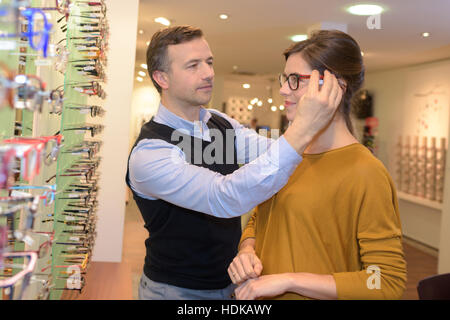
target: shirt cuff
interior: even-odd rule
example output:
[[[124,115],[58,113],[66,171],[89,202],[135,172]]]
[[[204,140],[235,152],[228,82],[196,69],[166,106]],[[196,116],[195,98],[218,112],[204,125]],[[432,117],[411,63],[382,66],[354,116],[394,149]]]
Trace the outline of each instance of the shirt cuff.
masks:
[[[278,157],[274,157],[278,162],[279,169],[283,171],[289,176],[294,172],[298,165],[303,159],[291,145],[287,141],[283,135],[277,140],[279,144],[272,144],[273,148],[278,148]]]

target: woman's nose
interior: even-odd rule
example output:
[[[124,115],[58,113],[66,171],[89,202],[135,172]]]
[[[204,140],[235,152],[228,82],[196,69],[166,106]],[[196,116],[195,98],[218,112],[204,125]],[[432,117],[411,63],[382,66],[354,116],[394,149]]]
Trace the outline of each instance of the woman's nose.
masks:
[[[284,97],[289,95],[291,92],[291,91],[288,85],[288,81],[284,82],[280,88],[281,89],[279,91],[280,95],[284,96]]]

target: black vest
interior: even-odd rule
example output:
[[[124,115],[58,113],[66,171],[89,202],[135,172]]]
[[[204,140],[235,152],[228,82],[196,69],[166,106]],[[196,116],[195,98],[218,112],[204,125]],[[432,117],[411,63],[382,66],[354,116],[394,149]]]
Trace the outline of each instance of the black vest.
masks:
[[[180,207],[160,199],[154,200],[145,199],[139,196],[133,191],[134,198],[139,208],[145,222],[145,227],[149,232],[149,238],[145,241],[146,249],[144,272],[147,277],[155,281],[186,288],[202,290],[226,288],[231,282],[227,272],[227,268],[237,253],[237,248],[241,234],[241,218],[237,217],[228,219],[215,217],[199,212]],[[183,150],[189,163],[226,175],[231,173],[238,169],[234,139],[232,140],[234,153],[232,164],[226,164],[226,129],[233,129],[230,123],[214,113],[206,125],[211,129],[217,129],[221,131],[223,136],[223,161],[217,161],[222,163],[206,164],[202,156],[200,165],[197,156],[194,160],[195,149],[199,152],[199,146],[203,150],[214,141],[210,142],[188,136],[192,141],[190,150]],[[161,139],[176,146],[180,141],[171,141],[172,133],[176,130],[170,127],[156,122],[152,120],[143,125],[133,149],[142,139]],[[127,169],[126,181],[130,189],[129,174]]]

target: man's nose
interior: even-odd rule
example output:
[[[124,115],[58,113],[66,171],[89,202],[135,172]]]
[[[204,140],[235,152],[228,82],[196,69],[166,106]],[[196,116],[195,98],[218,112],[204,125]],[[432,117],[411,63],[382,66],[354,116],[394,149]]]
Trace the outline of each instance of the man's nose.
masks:
[[[207,63],[204,63],[202,70],[202,79],[209,80],[213,79],[215,74],[214,71],[213,66]]]

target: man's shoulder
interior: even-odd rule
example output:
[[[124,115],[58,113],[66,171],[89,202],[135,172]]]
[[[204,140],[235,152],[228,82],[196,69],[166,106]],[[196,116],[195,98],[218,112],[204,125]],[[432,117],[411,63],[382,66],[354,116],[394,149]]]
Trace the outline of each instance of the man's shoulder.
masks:
[[[210,115],[214,115],[219,117],[225,120],[229,123],[230,123],[233,128],[236,129],[237,129],[243,126],[236,120],[232,118],[226,114],[216,109],[210,108],[205,109],[212,114]]]

